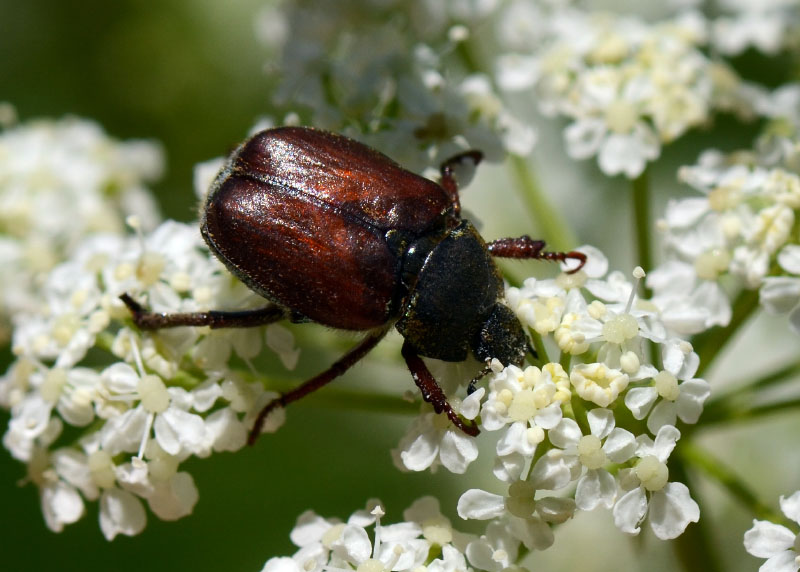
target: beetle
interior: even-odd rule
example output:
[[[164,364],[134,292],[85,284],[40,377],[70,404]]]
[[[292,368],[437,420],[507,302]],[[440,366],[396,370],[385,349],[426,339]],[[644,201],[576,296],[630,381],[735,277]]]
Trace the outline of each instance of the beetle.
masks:
[[[466,151],[442,163],[440,184],[410,172],[376,150],[341,135],[306,127],[278,127],[256,133],[234,151],[210,188],[202,213],[201,233],[213,253],[251,289],[271,302],[262,308],[237,312],[219,311],[165,314],[148,311],[126,293],[121,296],[139,329],[150,330],[182,326],[250,327],[287,319],[293,322],[315,322],[337,329],[366,332],[364,339],[326,370],[267,404],[260,412],[251,431],[249,442],[254,443],[269,412],[299,399],[340,376],[372,350],[394,325],[404,338],[401,353],[423,398],[467,435],[478,435],[477,423],[463,420],[453,409],[421,356],[457,363],[471,354],[487,365],[469,386],[489,372],[488,361],[496,357],[503,365],[520,365],[529,348],[528,338],[515,314],[503,302],[503,278],[492,257],[578,261],[574,273],[587,262],[582,252],[546,252],[544,242],[525,236],[485,242],[469,220],[462,219],[455,170],[463,160],[481,161],[480,151]]]

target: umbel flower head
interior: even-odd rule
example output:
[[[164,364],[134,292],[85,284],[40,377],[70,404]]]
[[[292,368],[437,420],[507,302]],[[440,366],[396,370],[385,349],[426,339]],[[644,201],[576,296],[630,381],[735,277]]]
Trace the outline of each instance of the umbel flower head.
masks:
[[[725,288],[731,289],[731,280],[735,288],[758,291],[761,305],[770,313],[788,314],[790,327],[800,333],[800,250],[796,231],[800,201],[800,166],[797,162],[799,142],[796,109],[786,105],[797,98],[796,88],[765,96],[762,106],[776,117],[772,127],[782,124],[781,135],[768,128],[758,141],[755,151],[744,151],[726,154],[711,149],[703,153],[696,164],[682,168],[679,174],[681,179],[700,192],[702,196],[670,201],[665,216],[659,223],[665,245],[673,260],[663,266],[652,284],[656,297],[664,300],[691,297],[703,301],[705,323],[697,324],[702,332],[703,326],[728,324],[731,311]]]
[[[570,121],[564,132],[567,153],[576,160],[596,156],[600,169],[607,175],[623,174],[629,178],[638,177],[648,164],[660,156],[662,145],[672,142],[690,129],[710,121],[715,111],[722,109],[752,116],[752,104],[748,87],[726,63],[708,58],[702,50],[707,40],[707,22],[699,13],[686,13],[673,19],[651,24],[636,17],[587,12],[571,7],[560,7],[543,16],[538,42],[499,57],[497,75],[500,86],[512,92],[532,90],[536,103],[544,114],[566,116]],[[508,26],[520,26],[509,21]]]
[[[136,215],[145,229],[152,229],[160,219],[154,200],[145,185],[159,178],[163,169],[162,149],[152,141],[118,141],[111,138],[93,121],[70,117],[59,120],[37,120],[11,126],[0,133],[0,266],[3,270],[0,280],[0,343],[7,343],[10,313],[34,309],[37,298],[35,294],[46,274],[74,250],[86,235],[101,232],[121,232],[127,215]]]
[[[241,449],[253,420],[248,415],[270,396],[261,383],[254,383],[227,367],[232,354],[247,362],[260,352],[266,339],[291,366],[297,358],[287,331],[274,324],[264,333],[186,328],[144,335],[132,326],[129,311],[118,298],[125,291],[156,309],[192,311],[210,307],[244,308],[264,302],[229,274],[205,247],[196,226],[167,221],[147,235],[131,236],[97,234],[76,247],[71,259],[53,269],[42,288],[38,309],[21,316],[12,341],[16,360],[0,380],[0,404],[11,411],[11,420],[2,442],[15,458],[28,465],[28,479],[39,487],[45,521],[55,532],[84,515],[84,501],[100,501],[100,525],[106,538],[140,532],[146,524],[143,500],[159,518],[171,520],[190,514],[199,496],[191,475],[179,467],[190,456],[206,457],[212,453]],[[269,422],[280,423],[280,415]]]
[[[624,532],[637,535],[645,519],[658,537],[666,540],[680,535],[688,524],[699,519],[699,510],[685,485],[669,481],[668,459],[680,435],[676,423],[696,423],[710,392],[708,382],[694,377],[699,362],[690,344],[674,336],[661,319],[661,309],[652,301],[635,299],[635,286],[618,273],[607,274],[607,261],[599,250],[584,246],[589,262],[579,273],[546,280],[528,279],[520,289],[509,287],[505,297],[524,325],[530,328],[542,365],[522,367],[494,363],[487,389],[479,388],[460,404],[462,415],[479,421],[484,431],[498,434],[493,473],[508,488],[505,495],[477,489],[467,490],[459,500],[458,511],[461,518],[487,520],[494,531],[503,526],[513,540],[531,549],[545,549],[554,541],[552,526],[574,517],[577,510],[592,510],[600,505],[613,510],[616,525]],[[430,411],[417,419],[395,453],[395,460],[406,470],[419,470],[440,465],[459,473],[479,454],[466,443],[458,447],[459,432]],[[626,407],[634,419],[645,422],[618,426],[614,410]],[[649,362],[649,345],[656,348],[659,366]],[[645,274],[638,268],[634,274],[639,280]],[[574,489],[574,499],[564,495]]]

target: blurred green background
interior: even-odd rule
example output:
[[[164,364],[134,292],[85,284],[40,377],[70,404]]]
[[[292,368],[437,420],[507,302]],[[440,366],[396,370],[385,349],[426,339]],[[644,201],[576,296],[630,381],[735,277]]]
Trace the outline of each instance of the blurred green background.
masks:
[[[193,164],[226,153],[243,138],[258,116],[269,112],[270,84],[262,71],[270,56],[255,40],[254,16],[265,2],[253,0],[164,0],[157,2],[116,1],[0,0],[0,99],[15,104],[21,120],[72,114],[96,120],[115,138],[155,138],[165,146],[168,172],[155,189],[165,217],[193,221],[196,209],[192,180]],[[401,511],[422,494],[437,494],[450,517],[463,489],[483,484],[473,477],[490,474],[490,454],[459,481],[446,473],[401,474],[393,467],[388,450],[395,446],[410,418],[375,413],[350,415],[321,408],[322,398],[313,396],[289,409],[287,426],[244,451],[187,462],[184,466],[194,477],[201,496],[193,515],[176,522],[162,522],[151,515],[142,535],[106,542],[98,528],[96,503],[90,503],[87,517],[56,535],[44,526],[35,486],[17,487],[25,468],[0,449],[0,503],[5,527],[0,535],[0,565],[5,570],[229,570],[258,571],[269,556],[293,553],[288,536],[297,516],[310,507],[325,516],[347,517],[370,497],[379,497],[387,504],[387,523],[402,519]],[[536,151],[550,168],[542,177],[546,187],[560,191],[555,200],[580,227],[582,240],[598,244],[611,254],[614,268],[632,267],[630,239],[608,236],[608,228],[627,228],[629,215],[618,194],[624,181],[597,178],[594,164],[565,162],[560,143],[560,125],[551,123]],[[632,542],[615,531],[608,514],[582,515],[582,528],[572,536],[586,543],[603,537],[607,551],[618,559],[649,561],[649,571],[674,569],[668,543],[654,543],[645,538]],[[664,167],[656,168],[655,179],[667,182],[662,191],[681,192],[674,183],[674,165],[691,161],[711,140],[724,141],[726,149],[748,144],[749,135],[728,121],[714,132],[696,135],[665,151]],[[376,383],[386,390],[414,388],[400,361],[397,337],[386,341],[341,384]],[[296,380],[313,374],[354,341],[352,337],[326,333],[315,325],[295,329],[304,352]],[[570,550],[568,536],[559,531],[554,549],[543,556],[555,569],[599,569],[592,553]],[[484,220],[487,237],[500,235],[500,229],[529,232],[529,221],[516,214],[525,210],[504,205],[512,220]],[[499,203],[489,193],[468,195],[465,204],[474,211]],[[730,523],[730,506],[714,515],[718,522]],[[733,508],[737,526],[747,526],[747,516]],[[664,192],[655,199],[655,211],[667,200]],[[731,559],[744,552],[740,545],[734,546]],[[593,180],[592,194],[585,193],[587,180]],[[596,220],[597,212],[605,214],[601,225]],[[5,425],[8,416],[0,413],[0,424]]]

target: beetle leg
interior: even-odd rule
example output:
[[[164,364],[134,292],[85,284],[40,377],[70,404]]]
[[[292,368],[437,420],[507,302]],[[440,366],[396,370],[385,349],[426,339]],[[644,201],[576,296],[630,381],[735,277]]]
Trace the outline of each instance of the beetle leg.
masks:
[[[458,154],[444,161],[440,166],[441,180],[441,185],[447,192],[455,208],[456,215],[460,210],[460,204],[458,192],[458,185],[455,176],[455,167],[466,159],[471,159],[476,166],[483,159],[483,152],[475,150],[470,150]]]
[[[238,311],[218,311],[179,313],[161,313],[149,311],[126,293],[119,296],[131,312],[135,324],[142,330],[154,330],[184,326],[207,326],[213,329],[221,328],[246,327],[251,327],[269,324],[287,318],[287,312],[279,306],[273,304],[257,309]]]
[[[255,421],[248,437],[248,444],[253,445],[262,431],[264,422],[269,413],[277,407],[284,407],[288,404],[298,400],[329,383],[340,376],[361,359],[381,341],[388,331],[385,327],[370,334],[329,368],[292,390],[271,401],[262,408]]]
[[[476,391],[476,385],[481,379],[487,375],[492,371],[491,367],[488,363],[484,368],[481,369],[475,377],[471,379],[467,387],[467,394],[470,395]]]
[[[552,252],[544,251],[545,245],[545,241],[532,239],[527,235],[516,238],[504,238],[489,242],[487,245],[489,251],[493,256],[505,258],[526,259],[538,259],[564,262],[569,259],[578,260],[578,265],[574,268],[567,271],[568,275],[574,273],[580,270],[585,264],[587,259],[585,254],[579,251],[561,252]]]
[[[467,422],[454,411],[441,388],[421,358],[408,342],[404,342],[401,352],[416,384],[421,391],[423,400],[432,404],[435,412],[440,413],[444,412],[453,424],[466,434],[474,437],[480,433],[475,421]]]

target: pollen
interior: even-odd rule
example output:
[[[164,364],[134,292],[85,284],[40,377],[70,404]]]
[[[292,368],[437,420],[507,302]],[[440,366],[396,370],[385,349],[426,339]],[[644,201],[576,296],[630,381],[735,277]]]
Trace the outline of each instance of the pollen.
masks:
[[[590,469],[597,469],[602,467],[606,464],[607,460],[605,452],[602,448],[601,440],[596,435],[585,435],[579,440],[577,448],[581,464]]]
[[[649,455],[641,459],[635,468],[635,472],[645,489],[652,491],[662,490],[667,483],[669,474],[666,464],[660,461],[655,456]]]
[[[379,559],[369,558],[357,566],[356,571],[359,572],[383,572],[385,569],[383,564]]]
[[[622,100],[616,100],[609,105],[606,110],[605,117],[606,123],[612,131],[623,134],[630,133],[633,129],[639,118],[639,114],[634,106],[629,102]]]
[[[91,478],[98,487],[103,488],[112,488],[115,484],[115,480],[114,465],[111,456],[105,450],[96,450],[89,455],[88,460],[88,467]]]
[[[581,332],[575,331],[572,326],[580,318],[576,313],[568,313],[563,318],[561,324],[554,333],[554,337],[560,349],[572,355],[579,355],[586,352],[589,348],[589,344],[586,340],[585,335]]]
[[[694,266],[699,278],[707,280],[716,280],[720,273],[724,272],[728,267],[731,261],[730,253],[726,249],[716,248],[700,254],[695,260]]]
[[[142,406],[147,411],[151,413],[161,413],[168,408],[170,401],[170,396],[164,383],[161,378],[155,375],[145,375],[137,382],[137,390],[140,396]]]
[[[160,254],[155,252],[145,252],[140,259],[136,269],[136,276],[146,287],[156,283],[165,265],[164,257]]]
[[[661,371],[654,377],[656,392],[663,398],[669,401],[674,401],[679,397],[680,393],[678,381],[674,375],[667,371]]]
[[[425,520],[422,524],[422,533],[425,538],[432,543],[440,546],[444,546],[452,541],[453,537],[451,524],[447,518],[441,515],[436,517]]]
[[[39,391],[44,400],[52,404],[58,401],[62,393],[63,388],[67,381],[67,376],[65,370],[61,368],[53,368],[47,372]]]
[[[603,324],[603,336],[607,342],[615,344],[621,344],[628,340],[635,338],[639,332],[639,326],[637,320],[629,314],[622,314],[612,318]]]
[[[620,357],[620,366],[623,372],[629,375],[636,373],[639,369],[641,364],[639,357],[634,351],[628,351],[623,353]]]
[[[628,385],[629,379],[627,375],[618,370],[610,368],[600,362],[592,364],[581,364],[572,369],[570,380],[577,394],[582,398],[592,402],[602,407],[606,407],[613,402]]]
[[[537,400],[533,390],[526,389],[519,392],[514,396],[513,400],[508,409],[508,416],[515,421],[526,421],[532,418],[538,411]]]

